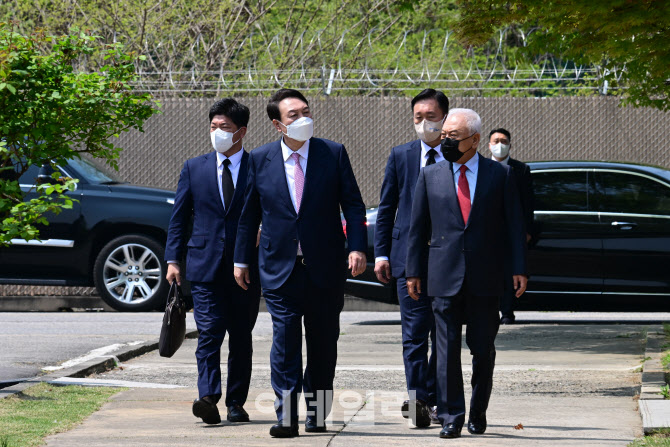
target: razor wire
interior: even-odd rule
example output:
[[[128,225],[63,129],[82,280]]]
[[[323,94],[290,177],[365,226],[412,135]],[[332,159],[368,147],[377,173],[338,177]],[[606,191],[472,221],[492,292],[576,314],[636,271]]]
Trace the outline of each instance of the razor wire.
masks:
[[[391,41],[399,43],[393,54],[381,54],[374,44],[386,30],[373,29],[360,39],[346,44],[347,30],[336,41],[324,42],[324,29],[310,33],[303,31],[289,48],[284,48],[279,34],[269,38],[259,33],[250,33],[234,48],[222,39],[221,47],[226,49],[221,61],[203,61],[198,56],[198,46],[206,47],[207,53],[212,52],[215,44],[206,45],[198,35],[190,47],[191,56],[180,60],[170,59],[166,69],[160,70],[152,57],[168,47],[176,49],[177,45],[150,44],[145,41],[145,50],[148,60],[137,67],[135,89],[161,96],[188,96],[192,95],[215,96],[223,93],[258,94],[286,87],[298,88],[313,93],[344,95],[358,94],[369,95],[400,93],[429,87],[447,90],[465,96],[496,96],[512,90],[526,96],[539,95],[590,94],[607,93],[609,76],[609,92],[622,88],[611,84],[611,80],[620,81],[626,69],[606,70],[599,66],[577,65],[548,54],[536,56],[532,60],[520,55],[506,42],[512,38],[525,46],[535,30],[509,29],[500,30],[497,37],[481,48],[464,47],[452,39],[452,31],[434,29],[421,32],[404,31]],[[352,54],[362,54],[359,58],[352,58]]]

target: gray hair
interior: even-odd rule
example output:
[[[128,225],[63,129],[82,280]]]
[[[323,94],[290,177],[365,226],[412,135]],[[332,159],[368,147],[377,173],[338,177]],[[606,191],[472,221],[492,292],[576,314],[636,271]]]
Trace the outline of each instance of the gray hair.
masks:
[[[482,125],[480,116],[472,109],[460,108],[454,108],[449,110],[447,119],[453,115],[461,115],[465,116],[466,124],[470,134],[479,133],[481,134]]]

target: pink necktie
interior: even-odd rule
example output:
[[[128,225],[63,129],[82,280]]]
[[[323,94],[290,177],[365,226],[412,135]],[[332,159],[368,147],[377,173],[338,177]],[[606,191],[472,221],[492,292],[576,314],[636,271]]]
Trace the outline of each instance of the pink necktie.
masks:
[[[301,165],[299,160],[301,155],[296,152],[295,151],[292,155],[295,161],[294,176],[295,196],[297,212],[299,211],[303,192],[304,184],[304,173]]]
[[[460,174],[458,182],[458,200],[461,210],[464,223],[467,223],[471,208],[470,193],[469,184],[467,180],[466,175],[467,168],[464,164],[460,168]]]

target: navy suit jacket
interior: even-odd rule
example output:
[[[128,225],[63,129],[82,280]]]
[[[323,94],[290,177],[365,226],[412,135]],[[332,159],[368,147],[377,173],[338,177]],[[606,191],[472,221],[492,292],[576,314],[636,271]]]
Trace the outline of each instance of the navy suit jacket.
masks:
[[[310,138],[304,189],[299,213],[296,213],[288,189],[280,140],[256,148],[250,154],[248,179],[243,208],[239,223],[234,263],[248,264],[252,258],[256,240],[256,230],[262,221],[259,254],[260,282],[264,289],[275,290],[282,286],[292,272],[295,265],[299,239],[309,278],[323,287],[341,287],[344,281],[345,240],[340,213],[340,206],[346,222],[348,250],[367,252],[367,230],[365,224],[365,207],[344,145],[323,139]]]
[[[455,296],[465,283],[470,294],[481,296],[502,296],[504,287],[504,262],[511,262],[512,275],[526,274],[526,254],[525,227],[514,176],[510,167],[482,157],[477,154],[480,158],[473,202],[467,226],[463,221],[455,186],[452,164],[446,161],[438,162],[421,170],[417,181],[410,225],[406,271],[407,277],[427,277],[427,295],[432,296]],[[430,242],[427,271],[425,272],[421,258],[422,248],[430,233]],[[505,256],[507,246],[512,258]]]
[[[531,172],[529,166],[522,162],[514,159],[510,157],[508,161],[509,166],[513,169],[517,186],[519,190],[522,210],[527,233],[534,235],[534,201],[533,184]]]
[[[186,161],[182,170],[177,188],[172,216],[169,225],[165,256],[166,261],[171,260],[182,261],[184,253],[184,247],[188,234],[188,229],[193,217],[193,224],[190,238],[187,243],[186,279],[190,281],[203,282],[212,282],[222,262],[226,262],[225,271],[233,275],[233,261],[238,221],[243,205],[244,192],[246,188],[249,154],[243,153],[234,195],[229,208],[225,210],[219,194],[216,152],[206,154]],[[256,264],[251,256],[249,264]]]
[[[421,144],[419,139],[393,148],[387,163],[381,191],[375,230],[375,243],[374,247],[375,257],[384,256],[388,257],[390,262],[392,275],[397,278],[405,277],[405,264],[407,256],[407,245],[414,192],[421,164]]]

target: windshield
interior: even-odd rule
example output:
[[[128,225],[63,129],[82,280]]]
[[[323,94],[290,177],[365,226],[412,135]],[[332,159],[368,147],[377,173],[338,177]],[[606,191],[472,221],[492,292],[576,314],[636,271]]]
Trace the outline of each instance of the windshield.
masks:
[[[111,169],[96,164],[89,160],[83,158],[79,159],[69,159],[69,164],[74,167],[87,182],[93,184],[106,184],[125,183],[124,181],[117,177],[115,173],[111,172]]]

